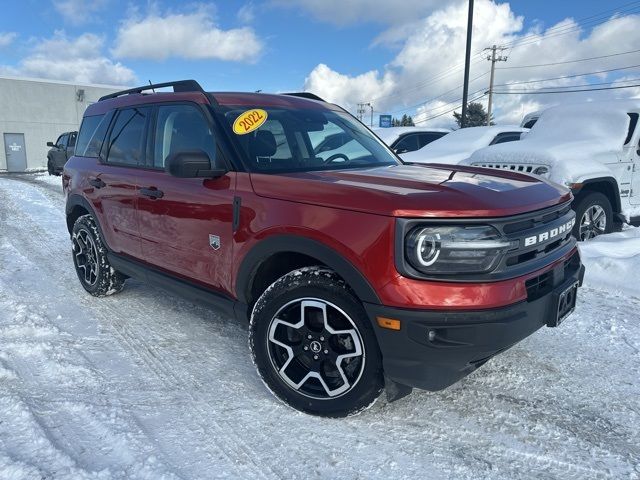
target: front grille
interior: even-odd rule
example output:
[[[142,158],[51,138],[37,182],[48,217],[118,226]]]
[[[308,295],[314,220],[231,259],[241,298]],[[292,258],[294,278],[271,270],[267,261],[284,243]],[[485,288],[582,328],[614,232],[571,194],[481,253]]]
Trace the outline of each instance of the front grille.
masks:
[[[544,258],[571,242],[571,230],[568,226],[575,216],[568,203],[561,206],[526,215],[522,218],[517,218],[505,223],[497,225],[504,235],[518,245],[517,247],[507,253],[504,267],[508,269]]]
[[[523,164],[501,163],[481,163],[474,163],[471,165],[478,167],[497,169],[505,170],[509,170],[524,173],[534,173],[538,168],[547,166],[540,164]]]

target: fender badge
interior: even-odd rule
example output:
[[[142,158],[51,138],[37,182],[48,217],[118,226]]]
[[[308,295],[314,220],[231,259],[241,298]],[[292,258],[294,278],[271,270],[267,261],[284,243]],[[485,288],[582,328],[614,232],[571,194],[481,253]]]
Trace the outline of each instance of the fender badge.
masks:
[[[212,249],[217,250],[221,247],[220,241],[220,236],[216,235],[209,234],[209,243]]]

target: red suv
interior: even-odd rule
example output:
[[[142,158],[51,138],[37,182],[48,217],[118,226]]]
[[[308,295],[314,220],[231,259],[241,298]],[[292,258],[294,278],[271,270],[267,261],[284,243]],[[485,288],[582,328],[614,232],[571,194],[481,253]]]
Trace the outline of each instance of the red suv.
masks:
[[[372,404],[385,387],[391,401],[410,392],[412,387],[440,391],[543,326],[557,326],[573,309],[584,271],[571,231],[575,220],[570,191],[542,179],[513,172],[456,166],[403,164],[375,135],[343,109],[309,94],[207,93],[193,80],[135,88],[107,96],[87,108],[78,137],[75,154],[64,166],[67,222],[73,245],[73,259],[82,287],[97,297],[119,292],[127,277],[136,277],[215,305],[229,316],[250,322],[250,349],[259,374],[273,394],[296,409],[326,417],[353,414]],[[336,153],[315,151],[327,137],[338,134],[348,137]],[[161,87],[173,87],[173,92],[148,93]]]

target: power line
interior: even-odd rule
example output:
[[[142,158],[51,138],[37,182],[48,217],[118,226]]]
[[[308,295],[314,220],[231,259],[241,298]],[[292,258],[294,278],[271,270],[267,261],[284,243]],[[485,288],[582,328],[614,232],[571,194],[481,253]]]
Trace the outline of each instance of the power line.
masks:
[[[552,89],[562,89],[571,88],[586,87],[590,87],[602,85],[612,85],[618,83],[636,81],[640,81],[640,78],[633,78],[629,79],[620,79],[608,82],[588,83],[580,85],[553,86],[547,87],[541,87],[538,89],[532,91],[540,91]],[[516,91],[523,92],[528,90],[518,90]]]
[[[511,94],[527,95],[540,94],[547,94],[570,93],[586,92],[595,91],[610,90],[630,88],[640,87],[640,84],[635,84],[633,85],[621,86],[617,86],[597,88],[592,88],[569,90],[547,91],[517,91],[495,92],[493,93],[496,94],[504,95]],[[634,79],[635,81],[640,79]]]
[[[498,68],[499,70],[518,69],[559,65],[563,64],[576,63],[580,62],[612,57],[624,55],[634,53],[640,52],[640,49],[635,50],[606,55],[573,60],[560,62],[556,62],[543,64],[525,65],[520,66],[502,67]]]
[[[612,14],[618,14],[622,13],[627,15],[635,13],[640,5],[640,1],[634,1],[620,5],[617,7],[600,12],[600,13],[578,19],[575,24],[567,25],[560,25],[553,27],[542,33],[531,33],[504,45],[510,48],[515,48],[558,36],[565,35],[580,30],[584,27],[589,26],[595,26],[610,20]]]
[[[426,118],[427,119],[417,120],[417,122],[414,118],[414,123],[423,123],[434,119],[453,112],[459,108],[460,108],[460,105],[458,105],[452,109],[430,117]],[[469,100],[468,103],[472,103],[480,99],[486,95],[483,94]]]
[[[517,81],[509,83],[501,84],[497,84],[494,86],[509,86],[514,85],[535,83],[548,81],[565,79],[593,75],[610,72],[631,69],[636,68],[640,68],[640,64],[636,64],[638,65],[634,65],[609,69],[583,73],[570,75],[566,75],[557,77],[546,78],[537,80],[521,81]]]

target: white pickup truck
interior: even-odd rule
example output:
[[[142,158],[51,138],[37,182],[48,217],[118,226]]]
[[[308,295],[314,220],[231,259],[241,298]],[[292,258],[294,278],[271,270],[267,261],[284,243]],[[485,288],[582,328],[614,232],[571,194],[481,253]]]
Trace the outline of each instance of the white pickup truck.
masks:
[[[478,150],[462,163],[491,168],[506,169],[521,172],[538,174],[571,188],[575,197],[573,205],[577,218],[574,234],[579,240],[586,240],[618,228],[624,223],[635,223],[640,221],[640,100],[616,100],[607,102],[591,102],[558,106],[545,110],[529,133],[518,142],[495,145]]]

